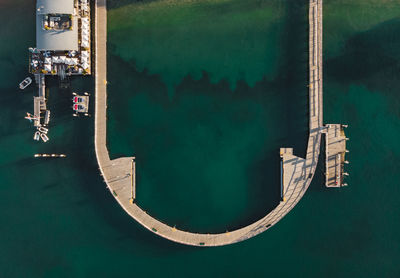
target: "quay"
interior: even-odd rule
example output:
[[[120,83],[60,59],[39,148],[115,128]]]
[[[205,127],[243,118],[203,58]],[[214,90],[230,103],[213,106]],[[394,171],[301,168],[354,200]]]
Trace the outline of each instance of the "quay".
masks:
[[[325,131],[326,141],[325,165],[326,169],[325,173],[326,177],[326,187],[337,187],[348,186],[343,180],[343,176],[349,175],[344,172],[344,164],[349,163],[345,160],[346,148],[346,143],[347,139],[344,132],[343,125],[339,124],[328,124]]]
[[[34,125],[35,127],[39,127],[42,125],[40,120],[41,116],[41,113],[47,109],[46,103],[45,92],[45,76],[40,74],[36,74],[35,77],[38,87],[38,96],[34,96],[34,116],[35,120],[34,121]]]
[[[116,200],[129,215],[150,231],[162,237],[178,243],[196,246],[218,246],[231,244],[245,240],[260,234],[274,225],[294,208],[303,196],[311,183],[316,169],[320,152],[322,134],[326,131],[323,125],[322,72],[322,0],[309,0],[309,7],[309,136],[305,158],[294,156],[292,148],[281,148],[280,152],[281,162],[281,189],[282,199],[276,208],[263,218],[245,227],[232,231],[217,234],[195,233],[181,230],[163,223],[150,215],[136,204],[135,199],[136,175],[134,157],[123,157],[111,160],[106,146],[107,122],[106,112],[107,108],[107,67],[106,63],[107,19],[106,0],[95,0],[95,109],[95,151],[100,171],[108,188]]]

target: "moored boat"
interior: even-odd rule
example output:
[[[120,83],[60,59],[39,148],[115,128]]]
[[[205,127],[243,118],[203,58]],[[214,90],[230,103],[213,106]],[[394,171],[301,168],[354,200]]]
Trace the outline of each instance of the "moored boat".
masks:
[[[38,131],[36,131],[33,138],[34,140],[39,141],[40,137],[40,132]]]
[[[29,86],[32,82],[32,79],[29,77],[25,78],[19,85],[19,88],[22,90]]]
[[[47,135],[48,131],[48,129],[44,127],[38,127],[38,131]]]
[[[47,135],[43,133],[40,134],[41,139],[45,142],[47,142],[49,139]]]

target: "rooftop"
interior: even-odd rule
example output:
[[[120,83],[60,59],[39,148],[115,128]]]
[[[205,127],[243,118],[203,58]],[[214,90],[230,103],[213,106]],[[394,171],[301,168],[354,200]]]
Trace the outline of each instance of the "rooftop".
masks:
[[[36,13],[36,48],[40,50],[51,50],[55,51],[72,50],[78,50],[78,28],[77,19],[74,15],[74,0],[37,0]]]
[[[65,14],[73,14],[74,12],[74,0],[37,0],[37,14],[50,14],[54,13]]]

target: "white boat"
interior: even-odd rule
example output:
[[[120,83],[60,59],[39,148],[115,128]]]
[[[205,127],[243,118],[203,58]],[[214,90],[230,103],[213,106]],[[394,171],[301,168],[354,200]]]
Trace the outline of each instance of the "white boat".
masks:
[[[38,131],[36,131],[33,138],[34,140],[39,141],[40,137],[40,132]]]
[[[74,104],[73,106],[73,110],[77,112],[85,113],[88,112],[88,108],[82,103],[78,103],[80,104]]]
[[[50,120],[50,110],[46,110],[44,122],[45,125],[48,125]]]
[[[38,131],[47,135],[48,131],[48,129],[44,127],[38,127]]]
[[[45,142],[47,142],[49,139],[47,135],[43,133],[40,134],[41,139]]]
[[[22,90],[29,86],[32,82],[32,79],[29,77],[25,78],[19,85],[19,88]]]

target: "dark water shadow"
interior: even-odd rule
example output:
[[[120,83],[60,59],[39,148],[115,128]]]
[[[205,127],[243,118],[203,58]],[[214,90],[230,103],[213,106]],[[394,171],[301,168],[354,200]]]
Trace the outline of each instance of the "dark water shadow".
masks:
[[[47,84],[50,91],[49,108],[55,111],[54,124],[70,126],[69,133],[65,135],[64,140],[53,141],[51,145],[44,146],[47,153],[58,152],[61,150],[68,155],[66,159],[54,161],[50,159],[46,161],[28,158],[21,162],[26,164],[39,163],[44,166],[43,162],[52,164],[56,163],[62,167],[71,169],[72,178],[80,180],[76,183],[85,193],[83,199],[73,202],[74,205],[83,206],[88,203],[96,208],[99,213],[109,225],[118,231],[118,235],[114,238],[115,244],[126,241],[128,246],[139,238],[141,243],[148,246],[154,246],[165,247],[169,250],[187,250],[185,247],[162,239],[154,234],[149,232],[131,218],[118,204],[107,188],[100,174],[94,149],[94,117],[84,118],[86,117],[75,118],[72,116],[71,99],[73,91],[80,92],[88,91],[90,94],[94,86],[94,81],[93,77],[85,77],[81,78],[71,78],[71,86],[67,89],[58,89],[58,78],[48,78]],[[41,190],[48,191],[60,186],[60,182],[52,182],[43,186]],[[94,97],[90,103],[90,111],[94,111]],[[131,245],[132,251],[138,246]]]
[[[301,157],[305,157],[307,145],[308,133],[308,117],[309,113],[308,86],[309,75],[308,68],[309,47],[308,42],[309,38],[308,29],[308,1],[303,0],[299,1],[289,1],[293,3],[288,6],[285,20],[286,24],[286,35],[282,39],[282,44],[285,50],[280,65],[280,73],[274,84],[278,92],[282,95],[285,102],[282,111],[282,117],[284,117],[282,128],[286,129],[286,137],[281,139],[284,147],[294,147],[294,154]]]
[[[394,19],[380,24],[373,28],[364,32],[355,35],[349,38],[346,42],[342,53],[338,56],[325,61],[324,66],[327,80],[347,86],[351,84],[363,84],[373,91],[382,91],[392,95],[399,95],[400,85],[398,81],[400,78],[400,54],[398,51],[400,44],[400,35],[398,31],[400,28],[400,19]]]
[[[120,8],[125,6],[128,5],[136,3],[148,3],[158,1],[160,0],[107,0],[107,8],[108,10]]]

